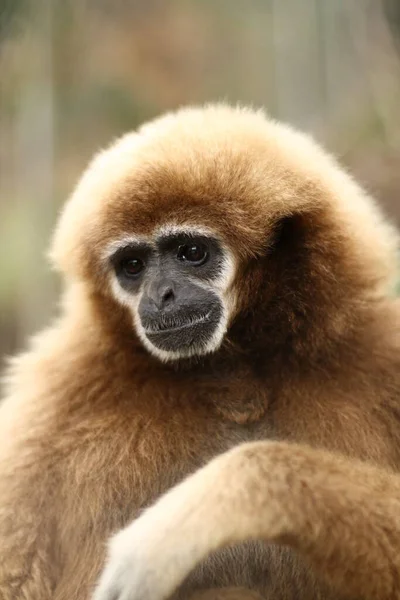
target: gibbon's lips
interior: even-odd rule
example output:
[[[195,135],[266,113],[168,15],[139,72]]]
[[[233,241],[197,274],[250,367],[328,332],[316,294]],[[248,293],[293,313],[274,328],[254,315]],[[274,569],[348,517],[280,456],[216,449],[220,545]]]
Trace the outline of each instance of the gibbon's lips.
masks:
[[[178,331],[185,328],[195,326],[208,321],[210,317],[212,311],[210,310],[205,314],[195,319],[189,319],[185,322],[177,321],[176,324],[170,324],[159,322],[154,326],[145,328],[146,335],[155,335],[162,334],[166,332],[171,332]]]
[[[184,321],[178,320],[174,323],[168,324],[159,323],[155,326],[145,328],[145,332],[146,336],[152,344],[160,349],[167,351],[178,351],[183,348],[192,347],[198,344],[203,344],[207,343],[214,333],[220,319],[220,311],[216,310],[211,310],[195,319],[188,319]]]

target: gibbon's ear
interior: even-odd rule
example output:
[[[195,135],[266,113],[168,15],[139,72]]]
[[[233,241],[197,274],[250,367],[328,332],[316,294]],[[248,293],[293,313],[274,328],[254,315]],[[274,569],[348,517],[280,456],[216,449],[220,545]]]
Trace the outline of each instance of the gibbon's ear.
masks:
[[[311,215],[305,215],[301,213],[296,213],[283,217],[276,222],[273,227],[271,237],[269,241],[269,251],[289,252],[299,247],[305,239],[307,228],[307,220],[309,219],[311,225],[312,219]]]
[[[335,219],[328,207],[320,207],[306,211],[295,212],[278,220],[274,228],[271,243],[272,249],[284,256],[291,257],[298,261],[306,255],[311,259],[319,255],[329,262],[336,259],[346,258],[350,252],[350,241],[343,233],[339,222],[331,222]]]
[[[316,281],[330,280],[342,286],[350,285],[369,293],[389,295],[393,292],[397,276],[398,263],[397,258],[398,234],[390,224],[375,219],[375,235],[371,238],[371,227],[374,217],[373,204],[371,204],[370,222],[363,223],[362,218],[355,213],[349,221],[349,215],[342,215],[338,206],[328,201],[306,209],[295,210],[290,214],[278,219],[272,229],[272,233],[268,246],[268,253],[273,255],[279,263],[279,272],[288,267],[296,267],[297,278],[308,273],[318,274]],[[371,261],[371,247],[376,252]]]
[[[373,293],[386,294],[393,291],[398,271],[397,255],[399,243],[398,231],[386,218],[377,204],[331,155],[326,152],[309,136],[281,123],[268,122],[269,138],[274,140],[272,159],[265,176],[270,192],[267,197],[268,211],[277,225],[275,231],[282,232],[281,240],[286,243],[306,241],[314,247],[344,257],[353,276],[357,276]],[[263,212],[260,206],[260,219]]]

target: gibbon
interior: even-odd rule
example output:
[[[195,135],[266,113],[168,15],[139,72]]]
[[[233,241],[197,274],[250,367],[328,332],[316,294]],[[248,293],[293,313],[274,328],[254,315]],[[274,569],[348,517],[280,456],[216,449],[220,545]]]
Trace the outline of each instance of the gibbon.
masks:
[[[387,223],[370,197],[308,137],[248,109],[214,105],[178,110],[131,132],[94,158],[63,211],[52,243],[51,258],[66,282],[59,316],[52,326],[32,340],[30,350],[12,361],[0,412],[0,600],[90,600],[158,600],[169,597],[197,600],[336,600],[340,598],[389,600],[400,597],[400,402],[399,307],[393,296],[398,238],[395,229]],[[112,539],[107,559],[107,540]]]

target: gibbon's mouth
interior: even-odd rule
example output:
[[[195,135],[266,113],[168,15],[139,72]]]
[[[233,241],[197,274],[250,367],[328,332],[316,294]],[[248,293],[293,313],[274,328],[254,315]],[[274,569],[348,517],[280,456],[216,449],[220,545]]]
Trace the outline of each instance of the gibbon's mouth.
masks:
[[[194,320],[189,320],[183,323],[181,322],[178,324],[169,325],[165,323],[160,323],[156,326],[145,328],[145,332],[147,336],[160,335],[167,333],[171,333],[178,332],[184,329],[194,327],[210,320],[210,318],[212,311],[210,311]]]
[[[164,324],[160,327],[145,328],[145,334],[147,338],[155,347],[168,352],[179,352],[185,349],[206,346],[212,337],[218,325],[221,316],[220,311],[210,310],[210,311],[193,320],[188,320],[167,326]]]

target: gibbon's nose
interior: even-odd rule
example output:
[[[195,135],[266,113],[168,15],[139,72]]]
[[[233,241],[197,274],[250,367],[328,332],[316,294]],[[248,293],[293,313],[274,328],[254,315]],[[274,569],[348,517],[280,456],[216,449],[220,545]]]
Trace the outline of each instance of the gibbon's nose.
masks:
[[[149,298],[155,307],[159,310],[164,310],[170,308],[174,304],[175,300],[175,291],[174,287],[173,282],[168,280],[160,281],[157,285],[152,286],[149,292]]]

